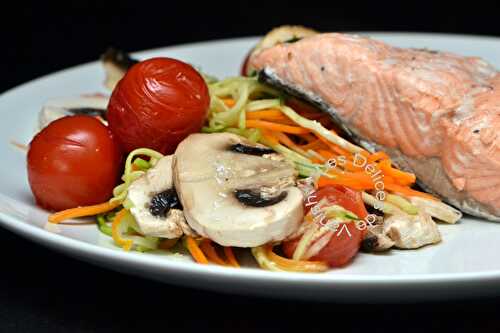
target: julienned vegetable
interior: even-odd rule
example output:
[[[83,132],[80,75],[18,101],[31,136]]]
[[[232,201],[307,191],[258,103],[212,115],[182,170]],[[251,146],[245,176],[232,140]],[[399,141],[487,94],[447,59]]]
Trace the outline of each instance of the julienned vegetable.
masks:
[[[202,76],[191,66],[181,61],[169,58],[154,58],[139,63],[131,67],[113,91],[108,108],[108,116],[109,126],[127,152],[140,148],[150,148],[165,154],[172,154],[178,143],[191,133],[199,132],[205,120],[210,100],[207,86]]]
[[[99,120],[89,116],[71,116],[55,120],[34,137],[30,144],[27,161],[29,183],[38,205],[51,210],[63,210],[80,206],[85,206],[98,204],[108,200],[121,172],[122,154],[114,136]],[[94,215],[99,211],[93,211]]]

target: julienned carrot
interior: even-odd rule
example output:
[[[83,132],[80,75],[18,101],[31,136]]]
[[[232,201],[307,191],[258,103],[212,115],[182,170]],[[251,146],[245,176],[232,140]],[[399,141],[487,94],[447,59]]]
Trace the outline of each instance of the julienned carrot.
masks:
[[[129,251],[132,247],[134,242],[130,239],[124,239],[121,237],[120,226],[127,211],[126,209],[121,209],[116,215],[113,221],[112,226],[112,237],[116,244],[122,247],[125,251]]]
[[[272,133],[279,141],[287,146],[292,147],[297,147],[297,146],[286,134],[279,132]]]
[[[269,244],[266,248],[266,254],[268,258],[282,268],[289,270],[305,272],[322,272],[328,270],[328,266],[325,262],[317,261],[310,261],[294,260],[282,257],[278,255],[273,252],[273,247]]]
[[[110,211],[121,205],[121,203],[117,202],[106,202],[104,203],[90,206],[78,207],[65,210],[57,212],[48,216],[48,221],[52,223],[59,223],[69,219],[90,216],[92,216]]]
[[[317,184],[318,188],[320,188],[331,185],[342,185],[350,187],[357,190],[366,190],[374,188],[373,182],[367,180],[360,174],[347,174],[345,175],[336,175],[332,178],[323,176],[318,179]]]
[[[230,98],[223,98],[220,100],[222,100],[224,104],[228,107],[233,107],[236,103],[236,101],[234,99]]]
[[[324,143],[321,140],[317,139],[314,141],[312,141],[307,144],[299,146],[304,150],[315,149],[324,148],[326,147]]]
[[[206,257],[199,247],[197,243],[192,237],[188,236],[186,238],[186,245],[188,250],[193,258],[197,263],[204,264],[208,264],[208,261]]]
[[[230,265],[234,267],[238,267],[239,268],[240,266],[232,250],[232,247],[224,247],[224,252],[227,259]]]
[[[200,248],[209,260],[219,265],[226,266],[227,266],[227,264],[224,260],[220,258],[212,244],[212,241],[209,239],[203,239],[201,243],[200,244]]]
[[[380,162],[378,165],[380,169],[383,173],[388,175],[392,177],[397,180],[397,182],[401,184],[402,185],[409,185],[413,184],[416,180],[416,178],[414,174],[405,172],[394,168],[391,165],[391,161],[388,159]]]
[[[335,154],[329,150],[322,149],[318,149],[317,152],[318,153],[323,157],[328,160],[332,159],[332,158],[336,157],[336,154]]]
[[[406,186],[402,186],[394,183],[393,182],[385,181],[384,185],[387,190],[406,196],[412,197],[413,196],[421,197],[434,200],[439,200],[430,194],[418,191],[410,188]]]
[[[333,151],[339,155],[341,155],[347,157],[351,155],[351,153],[334,144],[331,143],[331,142],[324,138],[320,135],[315,133],[319,140],[320,140],[325,144]]]
[[[285,134],[281,132],[273,132],[275,133],[271,133],[277,140],[289,148],[300,154],[304,156],[307,156],[307,154],[305,150],[304,150],[296,144]]]
[[[277,123],[270,122],[266,121],[256,120],[246,120],[246,127],[253,128],[267,129],[273,131],[294,134],[301,134],[310,133],[310,130],[300,127],[296,126],[284,125]]]
[[[289,118],[285,115],[278,109],[265,109],[261,110],[249,112],[246,112],[246,118],[250,120],[289,120]]]
[[[263,138],[267,141],[268,141],[267,144],[272,145],[278,145],[279,143],[278,139],[275,137],[273,132],[269,130],[263,129],[261,129],[261,134]]]

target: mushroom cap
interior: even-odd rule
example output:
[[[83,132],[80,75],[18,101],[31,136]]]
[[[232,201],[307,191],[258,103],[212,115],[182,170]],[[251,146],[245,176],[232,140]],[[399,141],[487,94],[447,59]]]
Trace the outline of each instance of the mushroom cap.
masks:
[[[188,223],[196,232],[224,246],[251,247],[259,246],[274,241],[281,241],[297,229],[303,218],[303,194],[297,187],[291,186],[281,189],[287,193],[286,197],[277,203],[266,207],[250,207],[239,202],[234,195],[236,189],[278,185],[283,178],[296,176],[296,170],[289,163],[260,156],[250,155],[235,152],[228,149],[233,145],[238,143],[255,146],[265,146],[255,144],[240,136],[229,133],[215,133],[213,134],[192,134],[181,143],[176,150],[173,163],[174,183]]]

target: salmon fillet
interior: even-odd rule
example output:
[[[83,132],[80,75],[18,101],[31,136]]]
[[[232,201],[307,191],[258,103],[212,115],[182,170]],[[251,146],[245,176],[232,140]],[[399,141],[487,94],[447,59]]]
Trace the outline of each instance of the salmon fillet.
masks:
[[[305,38],[293,43],[283,43],[254,53],[249,60],[250,66],[258,70],[260,79],[266,82],[312,102],[328,113],[361,145],[370,151],[385,150],[399,167],[415,173],[419,182],[425,189],[467,213],[492,220],[500,221],[500,120],[500,74],[490,65],[478,57],[465,57],[443,52],[392,47],[382,42],[359,36],[334,33],[325,33]]]

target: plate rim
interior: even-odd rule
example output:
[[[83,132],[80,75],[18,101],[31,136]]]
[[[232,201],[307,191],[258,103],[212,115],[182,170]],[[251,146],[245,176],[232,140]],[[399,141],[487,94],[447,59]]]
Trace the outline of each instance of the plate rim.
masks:
[[[350,286],[364,284],[375,287],[391,284],[419,286],[443,284],[471,284],[476,285],[482,282],[500,282],[500,270],[451,273],[412,273],[404,275],[379,274],[375,275],[365,274],[312,274],[304,273],[272,272],[261,269],[245,268],[240,270],[212,265],[206,266],[188,262],[161,259],[150,254],[145,255],[140,253],[126,252],[119,249],[112,249],[47,231],[22,219],[0,211],[0,226],[29,240],[57,250],[67,255],[114,261],[121,265],[133,266],[137,264],[167,271],[199,277],[234,279],[268,283],[283,283],[297,285],[301,285],[313,283],[320,287],[334,282],[341,286]],[[356,31],[351,33],[381,37],[418,37],[457,39],[482,40],[500,43],[500,37],[483,35],[446,33],[394,32],[370,31]],[[250,36],[222,39],[217,39],[178,44],[131,52],[134,56],[146,53],[162,52],[181,47],[201,47],[221,43],[252,41],[257,40],[259,36]],[[77,70],[83,70],[87,67],[97,65],[100,60],[96,60],[59,70],[30,80],[0,93],[0,102],[9,95],[28,86],[64,73]]]

